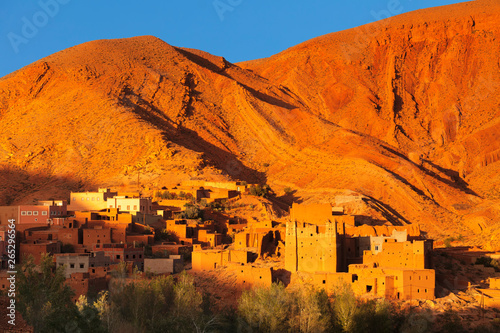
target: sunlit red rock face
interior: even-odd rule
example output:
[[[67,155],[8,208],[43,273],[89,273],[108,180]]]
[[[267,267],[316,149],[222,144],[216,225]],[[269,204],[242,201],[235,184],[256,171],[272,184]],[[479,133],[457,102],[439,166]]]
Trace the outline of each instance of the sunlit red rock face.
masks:
[[[136,183],[138,174],[142,185],[152,188],[194,177],[213,179],[231,178],[251,181],[267,181],[277,192],[287,185],[298,192],[294,195],[311,201],[332,201],[349,190],[363,195],[359,205],[350,208],[360,215],[374,215],[376,219],[387,219],[396,224],[418,224],[432,236],[477,233],[472,242],[483,242],[483,236],[492,232],[499,217],[500,179],[499,101],[500,79],[499,49],[500,7],[497,1],[478,1],[406,14],[366,26],[317,38],[269,58],[234,65],[204,52],[173,47],[154,37],[95,41],[64,50],[0,79],[0,162],[5,166],[1,172],[0,198],[4,203],[65,194],[72,189],[103,185],[126,186]]]
[[[498,213],[498,204],[491,206],[478,199],[498,199],[500,179],[500,110],[500,1],[475,1],[461,4],[418,11],[353,29],[320,37],[289,49],[270,58],[239,64],[278,84],[286,86],[306,108],[323,119],[361,134],[379,139],[391,146],[400,156],[395,159],[386,154],[381,157],[368,156],[367,150],[360,152],[362,160],[378,166],[396,178],[386,177],[384,171],[377,177],[393,183],[381,188],[374,179],[371,187],[362,184],[365,194],[370,194],[395,208],[401,200],[411,210],[419,209],[413,204],[424,198],[441,213],[431,212],[442,221],[455,221],[447,213],[464,218],[468,224],[477,225],[477,215],[486,225],[498,221],[492,212]],[[340,150],[352,147],[344,141]],[[364,169],[361,177],[370,176]],[[408,198],[417,193],[419,198]]]

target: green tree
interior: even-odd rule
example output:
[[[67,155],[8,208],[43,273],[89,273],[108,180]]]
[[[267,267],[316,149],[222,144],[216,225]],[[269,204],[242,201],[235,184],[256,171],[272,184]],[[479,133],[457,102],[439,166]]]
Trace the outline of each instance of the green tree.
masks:
[[[349,284],[344,284],[337,289],[335,293],[334,304],[334,309],[338,322],[342,328],[344,332],[352,332],[354,328],[355,322],[355,315],[357,307],[357,300]]]
[[[76,305],[78,309],[80,318],[80,324],[78,328],[75,326],[72,327],[73,328],[78,331],[81,327],[86,327],[88,331],[97,332],[108,332],[107,326],[103,325],[100,317],[99,310],[94,306],[89,303],[87,297],[81,294],[77,301]],[[72,328],[68,326],[68,330]]]
[[[308,333],[324,332],[328,331],[333,327],[332,322],[332,314],[329,301],[328,296],[324,290],[319,291],[309,287],[303,287],[293,294],[292,298],[294,302],[293,311],[294,315],[289,320],[291,328],[297,331]]]
[[[238,302],[238,311],[240,315],[247,324],[257,329],[261,332],[285,332],[289,330],[289,319],[291,315],[291,298],[285,289],[284,285],[280,283],[276,284],[273,283],[270,288],[257,288],[250,290],[244,291]]]
[[[218,325],[217,317],[203,312],[203,297],[196,289],[194,285],[194,278],[185,273],[181,273],[176,283],[172,277],[159,276],[149,280],[141,280],[123,285],[119,288],[113,288],[110,297],[111,304],[107,306],[103,300],[99,306],[95,305],[100,315],[108,311],[112,313],[111,319],[112,326],[117,327],[116,323],[128,323],[138,332],[203,332]],[[106,322],[104,314],[102,321]],[[116,314],[120,320],[115,319]]]
[[[160,316],[161,313],[168,313],[169,307],[172,301],[173,281],[172,277],[159,277],[149,281],[145,280],[127,284],[121,288],[114,289],[110,296],[112,307],[120,315],[121,319],[130,323],[139,331],[153,331],[162,327],[165,323]]]
[[[58,267],[54,270],[53,258],[50,254],[42,253],[41,263],[38,268],[35,264],[33,256],[29,256],[18,271],[17,280],[17,301],[18,309],[27,323],[33,326],[35,332],[61,332],[65,331],[68,325],[80,326],[81,322],[76,305],[72,301],[72,297],[74,293],[69,286],[65,284],[65,278],[64,267]]]
[[[354,317],[354,323],[352,331],[358,333],[370,332],[375,333],[389,333],[393,331],[394,325],[391,316],[391,308],[389,303],[384,300],[370,300],[365,302],[358,302]]]

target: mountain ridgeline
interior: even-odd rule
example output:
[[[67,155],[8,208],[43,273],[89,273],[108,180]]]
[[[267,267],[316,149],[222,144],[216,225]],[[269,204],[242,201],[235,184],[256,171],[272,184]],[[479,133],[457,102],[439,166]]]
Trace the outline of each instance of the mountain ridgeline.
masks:
[[[360,27],[319,37],[267,58],[235,64],[201,51],[174,47],[152,36],[88,42],[56,53],[0,79],[0,204],[26,202],[36,198],[67,197],[69,191],[100,186],[133,187],[139,182],[146,190],[192,178],[215,180],[229,178],[269,184],[278,194],[288,186],[300,200],[323,202],[356,202],[347,206],[352,212],[399,224],[417,224],[432,237],[443,237],[459,233],[470,236],[470,242],[500,249],[500,108],[500,1],[474,1],[408,13]]]

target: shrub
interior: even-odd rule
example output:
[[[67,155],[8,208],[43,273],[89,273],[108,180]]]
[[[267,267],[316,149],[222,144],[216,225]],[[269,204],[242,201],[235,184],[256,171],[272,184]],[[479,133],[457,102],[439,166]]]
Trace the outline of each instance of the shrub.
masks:
[[[450,248],[452,246],[451,243],[451,242],[455,241],[455,238],[451,237],[449,237],[444,240],[444,244],[446,248]]]
[[[486,267],[491,267],[492,258],[490,257],[483,256],[476,259],[476,265],[484,265]]]
[[[182,218],[187,219],[196,219],[201,217],[201,210],[196,206],[187,204],[185,207],[186,207],[185,211],[182,214]]]
[[[161,197],[162,199],[173,200],[177,199],[177,194],[168,192],[169,191],[165,191],[161,192],[158,192],[158,197]]]
[[[422,311],[420,312],[410,312],[405,315],[404,322],[400,330],[402,332],[414,333],[427,332],[432,332],[433,320],[434,322],[432,315],[430,311]]]
[[[175,233],[171,232],[166,229],[162,229],[161,231],[156,231],[154,237],[155,241],[162,241],[177,242],[179,241],[178,237]]]
[[[490,257],[481,257],[476,259],[476,264],[484,265],[486,267],[491,267],[495,268],[496,272],[500,270],[500,262],[497,260],[493,259]]]
[[[442,327],[441,332],[446,333],[458,333],[465,332],[464,328],[463,327],[461,318],[457,315],[457,313],[450,309],[447,309],[440,317],[439,323],[443,326]]]
[[[264,197],[268,197],[271,193],[272,192],[270,186],[266,184],[264,185],[251,185],[249,189],[250,195]]]

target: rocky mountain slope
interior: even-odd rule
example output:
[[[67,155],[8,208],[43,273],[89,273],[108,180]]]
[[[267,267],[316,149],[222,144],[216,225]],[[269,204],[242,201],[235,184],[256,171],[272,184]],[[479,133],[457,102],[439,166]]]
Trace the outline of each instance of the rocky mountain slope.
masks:
[[[59,52],[0,79],[0,204],[23,202],[36,198],[66,195],[71,190],[110,185],[127,188],[139,184],[150,189],[192,178],[245,180],[249,182],[266,182],[280,194],[285,186],[292,188],[298,200],[345,204],[361,218],[365,215],[395,224],[418,224],[434,238],[461,233],[472,243],[486,243],[490,247],[500,247],[500,234],[497,227],[500,214],[500,119],[499,115],[500,67],[500,1],[476,1],[418,11],[353,29],[320,37],[287,50],[270,58],[235,64],[201,51],[173,47],[154,37],[93,41]]]

